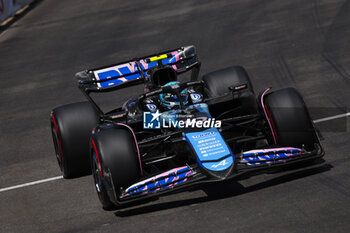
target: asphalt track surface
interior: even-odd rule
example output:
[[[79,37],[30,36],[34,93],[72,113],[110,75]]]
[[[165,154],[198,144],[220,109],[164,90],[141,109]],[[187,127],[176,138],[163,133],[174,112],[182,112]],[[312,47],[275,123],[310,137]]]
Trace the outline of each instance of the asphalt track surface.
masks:
[[[0,34],[0,127],[1,133],[0,188],[8,187],[61,175],[55,159],[49,125],[49,115],[52,108],[68,103],[85,100],[77,88],[73,76],[75,72],[185,45],[195,44],[202,63],[202,74],[220,68],[238,64],[245,66],[252,77],[256,92],[270,86],[276,89],[289,86],[298,88],[311,108],[311,115],[316,119],[349,112],[350,102],[350,1],[340,0],[286,0],[186,1],[142,1],[44,0]],[[317,163],[310,167],[252,176],[240,180],[208,185],[161,198],[155,201],[114,211],[103,211],[97,197],[91,176],[70,180],[60,179],[36,185],[0,192],[0,232],[350,232],[350,201],[349,118],[339,118],[317,124],[324,136],[323,142],[326,152],[324,163]],[[142,91],[142,86],[120,91],[117,96],[107,100],[117,106],[137,91]]]

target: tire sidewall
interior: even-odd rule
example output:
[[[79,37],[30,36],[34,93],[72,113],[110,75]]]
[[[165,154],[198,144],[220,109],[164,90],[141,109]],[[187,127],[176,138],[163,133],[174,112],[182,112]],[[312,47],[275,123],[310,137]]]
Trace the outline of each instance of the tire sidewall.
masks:
[[[307,107],[300,93],[294,88],[287,88],[267,93],[263,101],[264,106],[262,106],[266,119],[269,124],[270,131],[267,135],[270,143],[285,146],[292,146],[301,148],[304,145],[309,149],[313,148],[314,144],[320,143]]]
[[[128,187],[137,181],[140,177],[140,166],[138,160],[138,154],[133,136],[129,129],[124,126],[113,124],[103,125],[96,128],[91,138],[91,150],[96,147],[102,171],[102,189],[106,195],[99,195],[102,204],[105,208],[111,205],[112,202],[114,205],[118,204],[119,200],[118,198],[122,190]],[[91,166],[94,161],[93,155],[91,152]]]

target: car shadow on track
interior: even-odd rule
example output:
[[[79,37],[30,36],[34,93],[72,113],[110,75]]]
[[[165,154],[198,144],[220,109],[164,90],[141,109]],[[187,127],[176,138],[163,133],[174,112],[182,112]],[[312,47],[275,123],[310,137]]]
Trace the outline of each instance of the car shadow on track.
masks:
[[[145,206],[135,206],[130,209],[121,209],[113,213],[118,217],[126,217],[175,208],[217,200],[228,198],[260,190],[265,188],[274,186],[313,175],[329,171],[333,166],[329,164],[324,164],[324,159],[316,164],[306,167],[298,168],[296,171],[294,167],[284,169],[282,175],[273,178],[257,184],[246,187],[237,182],[237,180],[231,180],[214,183],[205,184],[191,188],[189,191],[203,190],[207,196],[173,201],[162,203],[151,203]],[[239,180],[248,179],[251,175],[247,175],[239,179]],[[133,205],[143,203],[140,202]],[[156,198],[152,200],[158,200]]]

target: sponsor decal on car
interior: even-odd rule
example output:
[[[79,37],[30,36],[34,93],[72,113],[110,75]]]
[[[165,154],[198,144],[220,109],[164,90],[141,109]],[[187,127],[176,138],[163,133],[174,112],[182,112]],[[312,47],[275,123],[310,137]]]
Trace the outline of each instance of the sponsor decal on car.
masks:
[[[187,141],[191,146],[197,156],[199,164],[203,167],[212,171],[222,171],[228,169],[232,165],[234,160],[234,156],[222,137],[218,129],[214,128],[210,128],[205,130],[201,132],[193,132],[185,133],[185,137]]]
[[[152,112],[154,112],[157,108],[155,104],[148,104],[146,105],[148,109]]]
[[[217,168],[219,166],[224,166],[229,163],[225,160],[227,159],[224,160],[217,164],[214,164],[210,167],[215,168]]]
[[[201,95],[199,94],[190,94],[190,96],[192,100],[193,103],[197,103],[202,101]]]

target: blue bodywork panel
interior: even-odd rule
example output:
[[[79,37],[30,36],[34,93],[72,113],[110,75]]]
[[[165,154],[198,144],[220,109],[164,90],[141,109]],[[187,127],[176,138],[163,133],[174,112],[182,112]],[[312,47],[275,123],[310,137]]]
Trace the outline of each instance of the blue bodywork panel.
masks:
[[[222,171],[227,169],[232,166],[234,160],[234,156],[230,149],[227,145],[225,141],[222,137],[218,129],[213,127],[214,128],[204,129],[202,131],[198,131],[198,129],[188,132],[184,132],[183,134],[187,142],[193,150],[197,157],[197,161],[200,166],[211,171]],[[161,119],[166,121],[166,122],[178,120],[178,116],[181,115],[181,110],[171,110],[166,112],[162,113]],[[198,103],[187,107],[186,110],[194,109],[203,114],[209,118],[211,118],[207,104],[203,103]]]
[[[197,160],[200,166],[212,171],[222,171],[227,169],[232,166],[233,162],[234,162],[234,158],[233,154],[227,145],[219,132],[216,128],[212,128],[199,132],[193,132],[184,134],[186,141],[190,144],[197,156]]]

